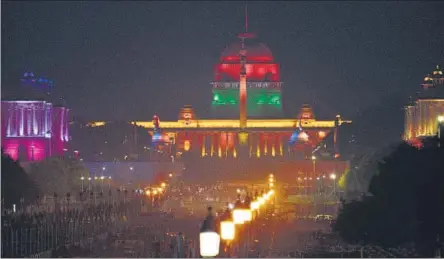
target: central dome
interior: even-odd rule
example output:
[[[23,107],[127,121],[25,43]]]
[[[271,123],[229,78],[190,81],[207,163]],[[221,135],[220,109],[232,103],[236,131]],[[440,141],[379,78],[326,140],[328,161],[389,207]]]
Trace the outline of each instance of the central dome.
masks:
[[[263,43],[259,42],[254,39],[249,38],[245,40],[244,46],[247,52],[246,57],[247,61],[256,62],[272,62],[274,59],[271,50]],[[240,59],[239,54],[242,47],[241,42],[236,42],[226,47],[222,54],[220,58],[222,62],[238,62]]]

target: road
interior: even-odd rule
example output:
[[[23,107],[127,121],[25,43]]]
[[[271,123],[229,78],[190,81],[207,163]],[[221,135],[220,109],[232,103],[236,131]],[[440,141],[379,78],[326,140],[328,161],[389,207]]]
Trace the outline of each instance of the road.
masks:
[[[231,254],[234,257],[252,257],[283,258],[292,255],[292,257],[298,256],[298,252],[309,251],[311,247],[317,246],[317,242],[313,237],[315,232],[322,230],[327,231],[329,227],[327,222],[304,221],[291,219],[277,215],[274,216],[270,215],[267,217],[259,217],[248,226],[242,226],[239,231],[237,239],[232,245]]]

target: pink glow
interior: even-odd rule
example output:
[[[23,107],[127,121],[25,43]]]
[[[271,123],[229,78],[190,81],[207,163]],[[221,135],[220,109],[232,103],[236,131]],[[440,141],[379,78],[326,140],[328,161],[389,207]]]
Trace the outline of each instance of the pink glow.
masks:
[[[48,140],[43,138],[10,138],[3,141],[2,140],[2,144],[4,148],[5,153],[9,155],[12,159],[16,160],[20,158],[19,150],[19,146],[21,147],[24,157],[22,158],[31,161],[37,161],[42,160],[46,158],[46,152],[48,144]]]
[[[64,155],[63,149],[67,149],[67,143],[69,140],[69,109],[62,107],[53,107],[53,105],[44,101],[2,101],[2,146],[7,154],[8,154],[14,159],[41,160],[52,155]]]

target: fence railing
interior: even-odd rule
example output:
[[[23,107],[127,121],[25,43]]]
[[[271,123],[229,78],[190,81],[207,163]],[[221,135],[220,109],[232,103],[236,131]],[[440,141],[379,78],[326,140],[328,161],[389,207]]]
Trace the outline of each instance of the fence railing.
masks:
[[[10,215],[2,218],[2,249],[1,256],[10,258],[25,257],[40,257],[39,255],[55,250],[60,247],[67,245],[77,245],[93,239],[97,236],[114,230],[120,227],[125,226],[129,218],[136,214],[140,210],[137,206],[137,201],[121,204],[101,204],[97,206],[92,206],[86,207],[81,210],[67,210],[48,213]]]

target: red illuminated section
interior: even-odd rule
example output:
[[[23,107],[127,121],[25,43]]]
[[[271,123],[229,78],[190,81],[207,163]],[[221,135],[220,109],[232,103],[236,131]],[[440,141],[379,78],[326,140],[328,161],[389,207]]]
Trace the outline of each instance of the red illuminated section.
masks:
[[[259,64],[246,63],[246,75],[249,81],[267,81],[276,82],[280,81],[279,66],[275,63],[264,64],[258,63]],[[241,64],[234,64],[222,63],[215,66],[215,81],[240,81],[240,72]],[[247,55],[247,63],[248,61],[248,57]]]

